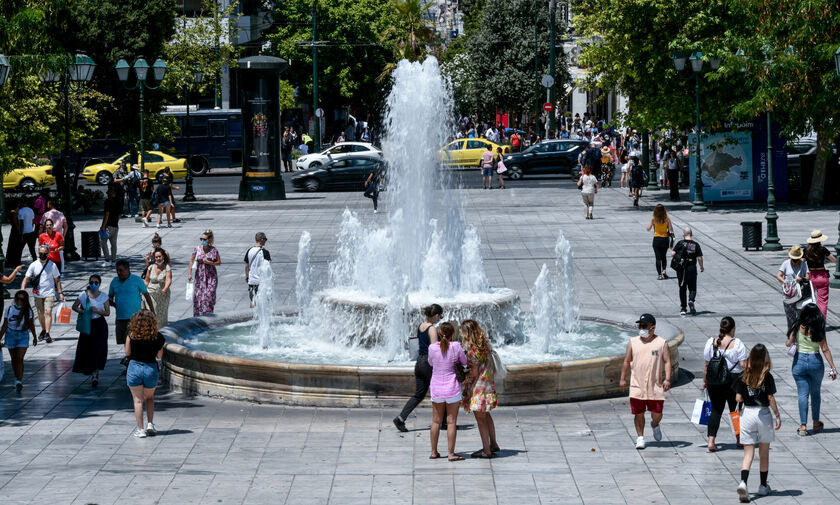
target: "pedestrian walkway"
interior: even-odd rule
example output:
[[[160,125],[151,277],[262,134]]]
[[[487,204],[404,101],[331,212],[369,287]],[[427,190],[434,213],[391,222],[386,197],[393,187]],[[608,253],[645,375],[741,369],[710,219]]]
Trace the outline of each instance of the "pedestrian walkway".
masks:
[[[15,394],[7,351],[3,353],[7,375],[0,388],[0,504],[278,504],[471,504],[714,504],[735,502],[741,456],[726,423],[717,437],[724,450],[706,453],[705,429],[689,422],[695,398],[701,397],[702,348],[724,314],[735,317],[738,336],[749,346],[762,341],[771,351],[783,424],[771,449],[770,483],[775,494],[757,501],[763,504],[840,504],[840,479],[836,479],[840,449],[840,383],[823,382],[822,420],[827,427],[821,435],[799,437],[796,392],[784,346],[785,319],[775,273],[786,254],[740,250],[740,221],[763,221],[763,210],[726,208],[702,214],[690,213],[688,203],[670,205],[667,192],[648,193],[636,210],[623,189],[607,188],[597,194],[593,220],[584,220],[580,194],[569,180],[560,180],[552,187],[519,189],[514,180],[505,191],[463,190],[467,221],[479,228],[489,283],[517,290],[527,311],[531,288],[543,262],[552,262],[557,234],[562,229],[574,249],[578,295],[584,308],[631,313],[650,312],[685,329],[686,341],[680,349],[680,382],[666,395],[662,442],[650,442],[644,452],[634,449],[635,435],[627,397],[572,403],[498,408],[493,414],[502,451],[496,460],[428,460],[430,407],[420,407],[408,421],[409,433],[399,433],[390,422],[398,409],[339,409],[290,407],[184,396],[161,389],[156,408],[157,438],[136,439],[130,435],[134,422],[131,399],[117,362],[122,353],[110,337],[109,363],[95,392],[86,377],[71,373],[76,334],[70,325],[54,326],[55,343],[28,349],[23,393]],[[267,233],[275,274],[277,304],[294,305],[294,272],[300,232],[310,231],[316,275],[324,275],[333,252],[342,211],[349,207],[370,222],[387,220],[387,202],[375,216],[368,201],[356,193],[292,194],[283,202],[239,203],[226,197],[202,196],[198,203],[179,205],[180,225],[159,231],[173,260],[174,280],[170,321],[192,316],[192,307],[184,298],[186,264],[202,230],[213,229],[221,259],[218,312],[248,309],[243,257],[257,230]],[[664,202],[676,226],[691,225],[705,253],[706,272],[700,275],[696,317],[680,317],[676,279],[657,281],[649,232],[644,232],[654,202]],[[785,246],[805,240],[812,228],[820,228],[836,242],[837,209],[781,209],[778,231]],[[119,236],[119,251],[139,270],[155,230],[123,220]],[[90,272],[102,273],[106,287],[115,273],[101,271],[99,262],[70,263],[64,283],[68,301],[85,285]],[[457,451],[463,455],[481,447],[474,420],[460,413]],[[831,292],[829,345],[836,345],[840,291]],[[96,230],[98,218],[77,221],[78,230]],[[757,462],[750,483],[753,493],[758,483]]]

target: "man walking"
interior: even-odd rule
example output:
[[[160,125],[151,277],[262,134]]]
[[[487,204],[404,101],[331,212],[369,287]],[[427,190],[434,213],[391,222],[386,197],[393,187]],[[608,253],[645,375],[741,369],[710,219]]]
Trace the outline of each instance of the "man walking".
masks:
[[[59,270],[55,264],[48,259],[50,248],[46,245],[41,245],[38,250],[38,260],[33,262],[28,268],[21,286],[21,290],[26,290],[28,283],[32,284],[34,298],[41,330],[38,339],[51,343],[52,339],[50,333],[52,322],[52,312],[55,301],[56,292],[59,294],[62,304],[65,300],[61,284]]]
[[[116,260],[117,248],[117,239],[119,228],[119,222],[122,210],[122,203],[117,194],[117,183],[110,183],[107,194],[108,196],[104,204],[104,213],[99,232],[100,238],[100,243],[103,255],[103,260],[102,267],[113,266]],[[111,246],[109,252],[109,241]]]
[[[32,261],[35,261],[37,257],[35,246],[37,239],[37,235],[35,227],[35,213],[31,206],[32,204],[31,198],[26,197],[24,204],[17,212],[17,218],[19,222],[19,228],[21,235],[21,244],[28,247]]]
[[[691,315],[696,315],[695,303],[697,288],[697,268],[699,264],[700,272],[704,271],[702,251],[700,245],[692,239],[693,232],[690,227],[683,228],[683,239],[674,245],[672,255],[676,261],[672,262],[678,267],[677,271],[679,284],[679,289],[681,308],[680,313],[681,317],[686,315],[686,294],[688,294],[688,308]]]
[[[255,308],[255,298],[259,289],[260,283],[260,273],[264,262],[270,262],[271,260],[269,251],[264,247],[267,240],[265,233],[261,232],[257,232],[255,236],[255,245],[246,252],[244,260],[245,264],[245,274],[251,308]]]
[[[481,160],[481,165],[483,185],[483,189],[492,189],[493,166],[494,154],[492,150],[492,145],[488,144],[486,150],[483,154]]]
[[[644,431],[646,410],[651,411],[651,423],[654,439],[659,442],[662,438],[660,425],[665,398],[664,393],[670,389],[671,359],[667,342],[661,337],[655,334],[656,320],[653,315],[646,313],[641,315],[638,321],[639,335],[632,338],[628,344],[621,371],[619,384],[622,391],[627,388],[626,373],[631,372],[629,397],[637,436],[635,447],[639,450],[645,449]]]
[[[121,259],[116,262],[116,271],[117,277],[112,280],[109,287],[109,303],[116,308],[115,333],[116,343],[120,346],[124,346],[128,330],[128,324],[130,320],[142,307],[141,299],[144,299],[148,310],[154,311],[152,299],[143,280],[138,276],[130,273],[130,266],[128,260]]]

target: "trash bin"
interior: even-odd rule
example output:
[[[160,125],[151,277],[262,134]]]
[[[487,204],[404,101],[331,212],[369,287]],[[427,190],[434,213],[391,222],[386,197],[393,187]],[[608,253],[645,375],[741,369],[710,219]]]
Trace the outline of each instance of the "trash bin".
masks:
[[[100,246],[99,231],[88,231],[86,232],[81,232],[81,258],[87,261],[91,259],[98,260],[100,256]]]
[[[742,230],[742,246],[745,250],[749,250],[751,248],[758,250],[762,248],[762,242],[763,238],[762,231],[762,222],[741,222]]]

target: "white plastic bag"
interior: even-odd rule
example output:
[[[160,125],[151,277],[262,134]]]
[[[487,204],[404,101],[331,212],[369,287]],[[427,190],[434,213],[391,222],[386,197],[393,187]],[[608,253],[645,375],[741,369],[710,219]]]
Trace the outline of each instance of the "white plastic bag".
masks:
[[[409,356],[412,361],[416,361],[419,357],[419,338],[415,336],[416,337],[410,337],[408,341]]]
[[[186,286],[185,295],[186,302],[187,301],[192,301],[194,296],[194,282],[190,281],[189,280]]]

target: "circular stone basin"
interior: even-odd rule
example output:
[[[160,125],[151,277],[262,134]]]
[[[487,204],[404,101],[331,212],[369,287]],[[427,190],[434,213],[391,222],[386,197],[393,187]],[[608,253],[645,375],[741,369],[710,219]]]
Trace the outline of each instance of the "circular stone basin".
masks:
[[[307,327],[297,325],[293,316],[278,316],[273,348],[262,350],[251,335],[251,312],[192,318],[173,323],[162,330],[167,340],[163,362],[163,375],[173,389],[189,393],[243,400],[304,405],[333,406],[401,406],[414,390],[414,363],[406,361],[383,363],[381,351],[362,347],[347,348],[307,334]],[[618,381],[626,342],[635,332],[633,323],[637,317],[603,313],[584,313],[580,332],[572,341],[557,343],[546,353],[536,350],[528,344],[496,347],[509,373],[504,380],[496,383],[500,404],[513,405],[580,400],[620,394]],[[659,321],[656,332],[669,341],[674,375],[678,368],[678,347],[684,339],[682,331],[664,321]],[[581,359],[566,359],[571,356],[586,356]]]

